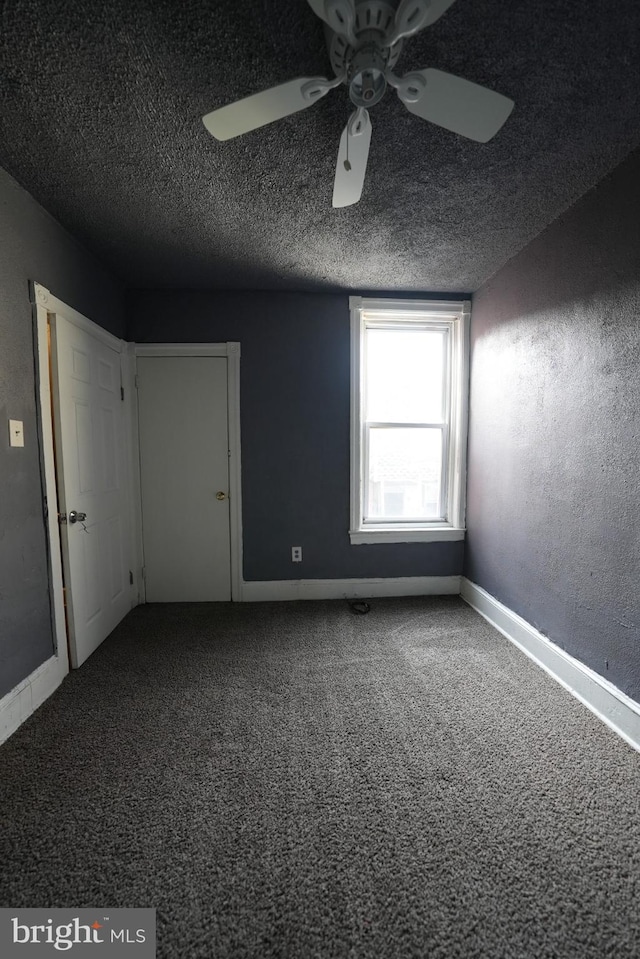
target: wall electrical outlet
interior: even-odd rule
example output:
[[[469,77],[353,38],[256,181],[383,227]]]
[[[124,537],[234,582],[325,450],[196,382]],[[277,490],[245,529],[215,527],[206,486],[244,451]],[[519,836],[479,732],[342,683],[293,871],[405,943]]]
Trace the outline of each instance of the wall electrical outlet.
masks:
[[[24,447],[24,434],[23,421],[9,419],[9,426],[10,446],[17,447]]]
[[[292,562],[302,562],[302,546],[293,546],[291,549],[291,554]]]

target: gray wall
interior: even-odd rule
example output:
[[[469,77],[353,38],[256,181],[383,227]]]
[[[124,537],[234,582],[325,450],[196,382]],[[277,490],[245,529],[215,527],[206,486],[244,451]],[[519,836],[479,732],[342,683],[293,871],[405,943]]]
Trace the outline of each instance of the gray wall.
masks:
[[[466,575],[538,628],[544,634],[636,699],[640,699],[640,526],[639,522],[640,426],[640,153],[634,154],[492,278],[473,298],[471,397]]]
[[[350,545],[349,538],[349,480],[350,348],[348,295],[273,293],[219,293],[136,291],[128,296],[128,338],[140,342],[241,341],[241,401],[244,574],[247,581],[328,578],[391,577],[461,574],[464,543]],[[303,564],[291,563],[291,545],[303,546]]]
[[[124,316],[121,289],[75,241],[11,178],[0,169],[0,698],[51,655],[53,647],[49,597],[48,570],[37,430],[32,319],[28,282],[33,279],[49,288],[53,294],[120,336],[124,331]],[[25,432],[25,449],[9,448],[7,419],[23,419]]]

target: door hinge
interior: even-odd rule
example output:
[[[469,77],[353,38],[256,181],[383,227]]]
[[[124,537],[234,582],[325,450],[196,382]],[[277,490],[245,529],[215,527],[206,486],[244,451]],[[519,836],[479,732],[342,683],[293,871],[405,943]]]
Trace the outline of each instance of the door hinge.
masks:
[[[146,578],[146,567],[143,566],[141,571],[142,575],[142,579],[145,580]]]
[[[122,385],[120,388],[121,398],[121,400],[124,401],[125,395],[124,387]]]
[[[139,377],[137,373],[136,372],[134,379],[135,388],[138,389],[139,389]]]
[[[130,585],[133,585],[134,583],[133,571],[130,570],[129,573],[129,579]]]

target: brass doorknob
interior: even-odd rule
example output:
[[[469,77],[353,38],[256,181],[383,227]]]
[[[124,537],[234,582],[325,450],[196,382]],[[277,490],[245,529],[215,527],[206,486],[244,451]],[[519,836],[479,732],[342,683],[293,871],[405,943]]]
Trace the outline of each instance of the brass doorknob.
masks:
[[[216,494],[216,499],[220,501],[225,500],[226,496],[225,492],[219,490]]]

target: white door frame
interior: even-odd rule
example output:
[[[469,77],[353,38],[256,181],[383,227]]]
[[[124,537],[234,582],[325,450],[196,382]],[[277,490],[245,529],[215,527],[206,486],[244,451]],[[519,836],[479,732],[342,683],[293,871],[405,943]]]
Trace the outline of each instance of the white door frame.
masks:
[[[60,676],[65,676],[69,671],[69,661],[64,603],[64,594],[62,566],[61,541],[57,510],[57,488],[55,468],[49,346],[48,304],[51,298],[49,291],[39,284],[33,283],[35,321],[34,340],[37,362],[38,384],[37,395],[38,415],[42,437],[42,465],[45,487],[50,579],[53,619],[52,625],[55,655]]]
[[[134,357],[177,357],[194,356],[227,357],[227,400],[229,460],[230,540],[231,568],[231,599],[235,602],[242,601],[243,570],[242,561],[241,457],[240,430],[240,342],[235,342],[212,344],[168,344],[164,343],[130,344],[133,350]],[[137,539],[140,550],[142,541],[142,513],[138,463],[137,509],[138,518]],[[138,422],[136,410],[135,436],[137,441]]]
[[[135,495],[135,468],[138,458],[133,444],[136,437],[133,429],[134,391],[126,386],[129,379],[130,362],[128,344],[110,333],[54,296],[41,284],[33,283],[37,335],[35,346],[37,355],[39,416],[42,430],[42,457],[47,507],[48,541],[53,611],[53,627],[56,656],[65,675],[69,671],[68,642],[65,616],[64,591],[61,555],[61,539],[57,511],[58,495],[55,465],[55,445],[52,421],[53,399],[49,352],[49,315],[57,313],[119,354],[121,361],[121,374],[124,387],[124,412],[128,435],[127,450],[128,484],[127,494],[130,516],[130,530],[137,531],[138,524]],[[139,586],[135,579],[141,580],[142,566],[137,538],[133,534],[130,539],[130,560],[135,571],[131,595],[132,607],[139,601]]]

